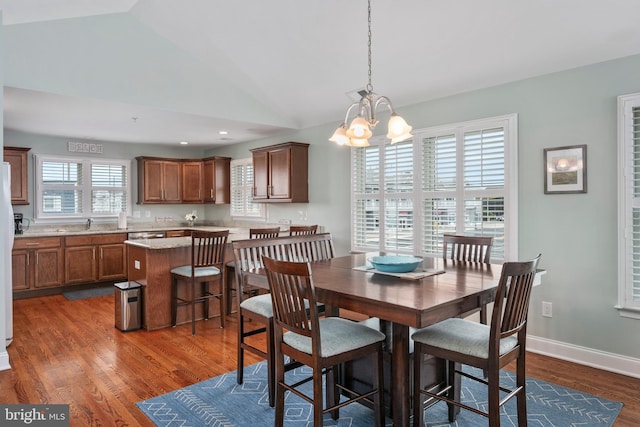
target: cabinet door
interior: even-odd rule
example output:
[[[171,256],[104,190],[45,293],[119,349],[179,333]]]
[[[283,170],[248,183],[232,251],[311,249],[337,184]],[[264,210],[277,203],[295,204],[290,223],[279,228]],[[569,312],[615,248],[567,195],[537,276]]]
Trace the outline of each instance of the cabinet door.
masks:
[[[269,163],[268,152],[264,151],[254,152],[253,155],[254,187],[253,194],[253,199],[267,199],[269,196]]]
[[[203,190],[204,179],[203,181],[203,162],[198,161],[196,162],[182,162],[182,203],[203,203],[204,199]]]
[[[269,198],[274,199],[287,199],[291,197],[290,187],[291,183],[290,179],[291,175],[291,150],[287,148],[277,149],[269,152],[269,183],[270,187]]]
[[[211,203],[216,203],[216,168],[214,160],[210,159],[203,162],[203,166],[204,182],[203,186],[204,196],[204,202]]]
[[[17,148],[5,147],[3,151],[4,153],[4,160],[10,164],[11,168],[11,203],[15,205],[29,204],[28,197],[28,148]]]
[[[39,249],[35,251],[35,280],[34,285],[36,288],[45,287],[59,286],[63,284],[63,276],[64,264],[63,259],[64,253],[61,247],[56,249]]]
[[[82,283],[88,283],[96,281],[96,247],[92,245],[90,246],[69,247],[65,248],[65,284]]]
[[[146,160],[142,163],[144,170],[144,181],[143,202],[162,202],[164,193],[162,184],[163,180],[163,161],[150,160]]]
[[[25,290],[30,288],[29,268],[30,262],[30,251],[24,250],[13,250],[12,255],[12,288],[14,291],[19,290]]]
[[[126,246],[123,244],[112,244],[110,245],[102,245],[98,248],[100,256],[98,280],[112,280],[126,277]]]
[[[163,164],[163,178],[164,202],[171,203],[181,203],[181,184],[182,180],[181,173],[181,166],[180,162],[166,161]]]

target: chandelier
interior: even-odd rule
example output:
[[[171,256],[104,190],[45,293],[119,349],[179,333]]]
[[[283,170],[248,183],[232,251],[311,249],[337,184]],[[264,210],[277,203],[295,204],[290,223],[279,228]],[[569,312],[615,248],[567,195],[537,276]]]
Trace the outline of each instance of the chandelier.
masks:
[[[361,100],[350,105],[346,112],[345,119],[342,123],[335,131],[329,140],[339,145],[355,147],[364,147],[369,146],[368,140],[372,135],[372,130],[379,122],[376,116],[376,112],[380,106],[385,105],[389,110],[391,114],[388,124],[388,129],[387,138],[390,139],[392,144],[406,140],[412,136],[411,132],[412,127],[407,124],[405,120],[394,111],[391,101],[385,96],[379,96],[373,92],[371,64],[371,0],[368,0],[368,83],[365,90],[359,92]],[[347,129],[347,125],[350,115],[357,107],[357,115],[351,122]]]

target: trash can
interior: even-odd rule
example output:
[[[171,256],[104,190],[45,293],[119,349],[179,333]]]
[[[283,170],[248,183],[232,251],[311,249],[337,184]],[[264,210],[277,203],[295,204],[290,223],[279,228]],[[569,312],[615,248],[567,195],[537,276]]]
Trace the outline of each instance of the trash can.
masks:
[[[141,329],[142,325],[142,306],[141,308],[142,290],[141,285],[133,281],[114,283],[115,291],[115,327],[121,331],[126,332]]]

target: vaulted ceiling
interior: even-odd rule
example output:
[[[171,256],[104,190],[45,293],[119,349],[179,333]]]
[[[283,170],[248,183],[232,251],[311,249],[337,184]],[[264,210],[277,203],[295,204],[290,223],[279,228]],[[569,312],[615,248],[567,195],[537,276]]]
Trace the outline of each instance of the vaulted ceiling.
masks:
[[[4,126],[9,129],[74,138],[169,144],[185,141],[206,147],[239,142],[327,123],[339,124],[347,108],[367,82],[367,0],[188,0],[0,0],[3,17]],[[525,1],[501,0],[372,0],[372,81],[375,92],[389,96],[397,109],[423,101],[640,53],[640,2],[633,0],[547,0]]]

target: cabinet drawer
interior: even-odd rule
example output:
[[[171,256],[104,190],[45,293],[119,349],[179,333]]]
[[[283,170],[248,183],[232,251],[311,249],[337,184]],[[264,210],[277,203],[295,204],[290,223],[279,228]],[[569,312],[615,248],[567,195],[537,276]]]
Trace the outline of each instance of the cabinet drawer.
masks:
[[[52,248],[56,248],[61,247],[62,243],[62,238],[58,237],[44,237],[42,238],[18,238],[14,240],[14,249],[31,249]]]
[[[126,239],[126,234],[122,233],[118,233],[114,234],[83,235],[77,236],[65,237],[65,244],[67,247],[76,246],[84,246],[95,245],[108,244],[123,243]]]

